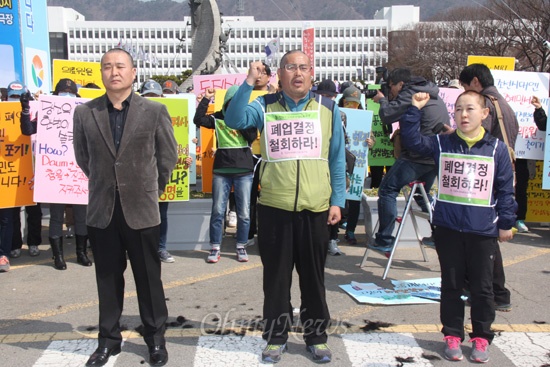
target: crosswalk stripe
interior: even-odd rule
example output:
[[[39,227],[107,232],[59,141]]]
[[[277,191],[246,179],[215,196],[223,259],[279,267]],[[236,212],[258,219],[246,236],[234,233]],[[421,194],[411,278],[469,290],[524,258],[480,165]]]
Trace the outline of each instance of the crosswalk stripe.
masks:
[[[33,367],[60,367],[83,366],[97,347],[97,340],[82,339],[80,340],[73,340],[53,341],[33,365]],[[118,355],[110,358],[105,367],[114,367],[118,356]]]
[[[229,366],[239,366],[243,367],[256,366],[263,366],[260,356],[265,343],[261,337],[228,335],[224,336],[203,336],[199,338],[193,367],[210,367],[218,365],[222,360],[224,365]]]
[[[380,367],[402,365],[409,367],[433,367],[431,360],[442,359],[443,341],[433,349],[427,350],[422,348],[416,339],[417,333],[369,332],[366,333],[347,333],[329,338],[329,345],[338,346],[337,338],[341,339],[344,349],[333,350],[336,356],[345,354],[353,367],[366,366],[376,366]],[[192,367],[210,367],[220,365],[220,360],[226,366],[258,367],[263,365],[261,361],[261,353],[266,344],[259,333],[252,333],[245,335],[199,335],[191,333],[179,337],[193,338],[191,344],[196,345],[192,363]],[[492,357],[499,351],[516,367],[538,367],[550,364],[550,332],[498,332],[489,350]],[[84,337],[80,339],[62,340],[53,340],[32,366],[37,367],[63,367],[82,366],[97,347],[97,340]],[[119,365],[127,365],[127,357],[122,354],[109,358],[108,367],[115,367],[118,359]],[[173,336],[168,341],[168,350],[172,348]],[[345,360],[345,356],[339,356],[338,359]],[[177,359],[176,354],[171,357]]]
[[[428,367],[433,365],[430,362],[422,357],[423,351],[420,347],[411,333],[365,333],[363,334],[348,334],[342,336],[346,351],[353,367],[358,366],[392,366],[399,365],[399,361],[395,358],[402,358],[408,360],[405,366],[412,367]]]
[[[493,344],[499,348],[516,366],[529,367],[538,367],[550,364],[550,354],[548,350],[550,346],[550,333],[515,333],[502,333],[494,339]]]

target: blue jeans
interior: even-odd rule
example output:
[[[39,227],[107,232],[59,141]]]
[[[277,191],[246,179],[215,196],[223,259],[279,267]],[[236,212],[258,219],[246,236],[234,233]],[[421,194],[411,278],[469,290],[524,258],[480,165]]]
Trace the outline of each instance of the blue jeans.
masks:
[[[375,239],[376,246],[389,247],[393,245],[394,239],[393,233],[397,214],[397,205],[396,198],[403,187],[411,182],[416,180],[424,182],[424,186],[430,202],[432,200],[428,192],[432,186],[437,175],[437,171],[435,165],[421,164],[401,159],[397,159],[389,171],[384,177],[379,188],[378,195],[379,195],[378,204],[379,226]],[[427,210],[425,200],[420,200],[415,197],[417,203],[423,210]]]
[[[161,218],[160,229],[160,234],[159,251],[166,250],[167,236],[168,227],[167,218],[167,214],[169,203],[170,202],[159,202],[160,220]]]
[[[213,173],[212,197],[213,201],[210,222],[210,245],[220,246],[222,241],[225,216],[229,195],[232,185],[234,188],[237,217],[237,244],[246,244],[248,239],[248,235],[250,224],[250,197],[252,185],[253,174],[237,175],[222,175]]]

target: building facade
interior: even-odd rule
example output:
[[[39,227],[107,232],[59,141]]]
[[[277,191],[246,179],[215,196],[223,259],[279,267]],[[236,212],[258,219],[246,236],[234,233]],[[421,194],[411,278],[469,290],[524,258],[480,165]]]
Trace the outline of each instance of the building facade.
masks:
[[[86,21],[85,17],[72,9],[57,7],[48,7],[50,23],[50,42],[56,46],[51,58],[63,58],[71,60],[99,62],[102,54],[112,47],[122,47],[134,55],[138,68],[138,82],[154,75],[177,75],[192,67],[192,33],[190,17],[185,17],[183,21],[146,21]],[[388,34],[393,26],[418,23],[418,8],[410,6],[384,8],[378,15],[379,19],[344,21],[308,21],[307,24],[315,28],[315,79],[351,80],[359,79],[374,83],[376,67],[385,64],[388,59]],[[224,72],[246,72],[251,61],[266,59],[265,46],[274,39],[279,45],[277,55],[268,61],[276,65],[280,56],[291,49],[302,49],[302,30],[306,21],[255,21],[253,17],[239,17],[222,17],[222,31],[228,36],[223,57]],[[397,14],[402,22],[397,23],[391,19]],[[409,14],[407,22],[403,21],[403,14]],[[66,48],[61,47],[64,41]]]

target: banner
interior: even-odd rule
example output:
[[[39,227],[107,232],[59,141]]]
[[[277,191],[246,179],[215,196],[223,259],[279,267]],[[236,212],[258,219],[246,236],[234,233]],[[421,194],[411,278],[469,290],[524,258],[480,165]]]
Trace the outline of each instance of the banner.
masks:
[[[0,189],[2,194],[0,196],[0,208],[4,208],[33,205],[33,174],[31,141],[29,136],[22,135],[20,126],[21,106],[19,102],[0,102]]]
[[[51,79],[51,71],[47,5],[45,0],[27,0],[19,2],[19,12],[21,24],[21,40],[23,55],[24,82],[29,90],[34,93],[40,90],[45,93],[47,93],[52,90]]]
[[[315,72],[314,68],[315,64],[314,59],[315,61],[315,30],[314,26],[312,22],[304,22],[302,29],[302,50],[308,57],[310,61],[312,69],[311,70],[311,75],[315,77]]]
[[[189,166],[186,162],[186,158],[190,156],[189,149],[189,142],[188,138],[189,126],[188,99],[162,98],[148,98],[166,106],[171,117],[177,143],[178,159],[177,163],[163,193],[160,197],[159,201],[166,201],[170,202],[179,201],[189,201]]]
[[[523,158],[541,160],[544,158],[545,145],[545,132],[538,131],[533,117],[534,109],[530,102],[533,95],[538,96],[541,100],[544,109],[548,112],[549,104],[549,86],[550,74],[546,73],[530,72],[520,72],[492,70],[492,74],[494,78],[495,86],[509,104],[516,115],[519,125],[519,132],[515,146],[515,153],[517,158]]]
[[[489,69],[494,70],[500,70],[515,71],[515,61],[516,61],[514,57],[508,57],[486,56],[481,56],[469,55],[467,61],[467,66],[476,63],[485,64]]]
[[[345,147],[354,154],[356,158],[353,174],[350,178],[350,186],[346,193],[346,200],[360,201],[363,193],[365,179],[369,162],[368,161],[368,146],[365,140],[370,137],[373,117],[373,112],[367,110],[344,108],[340,109],[347,122],[347,126],[346,130],[348,137],[348,143]]]
[[[2,55],[2,62],[0,62],[0,86],[4,87],[13,81],[23,81],[23,73],[20,31],[19,0],[13,0],[11,1],[4,1],[0,2],[0,33],[3,37],[0,37],[0,55]]]
[[[101,66],[99,62],[75,61],[69,60],[53,59],[53,86],[55,86],[61,79],[68,78],[83,87],[89,83],[93,83],[97,85],[102,89],[104,89],[101,74]],[[82,95],[79,90],[79,94]]]
[[[41,95],[39,101],[35,154],[35,181],[34,200],[37,202],[67,204],[75,204],[88,205],[88,179],[76,163],[73,145],[73,116],[75,107],[88,101],[81,98],[64,97],[49,95]]]

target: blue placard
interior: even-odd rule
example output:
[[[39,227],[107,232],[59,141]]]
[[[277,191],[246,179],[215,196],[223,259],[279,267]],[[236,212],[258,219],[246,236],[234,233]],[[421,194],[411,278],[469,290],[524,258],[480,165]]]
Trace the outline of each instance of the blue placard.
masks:
[[[348,137],[349,144],[345,147],[352,152],[356,156],[356,160],[354,168],[353,174],[350,178],[350,186],[346,194],[346,200],[360,201],[362,195],[368,164],[368,148],[366,140],[370,135],[373,116],[373,111],[356,109],[342,108],[339,110],[344,113],[347,121],[347,125],[346,130]]]

